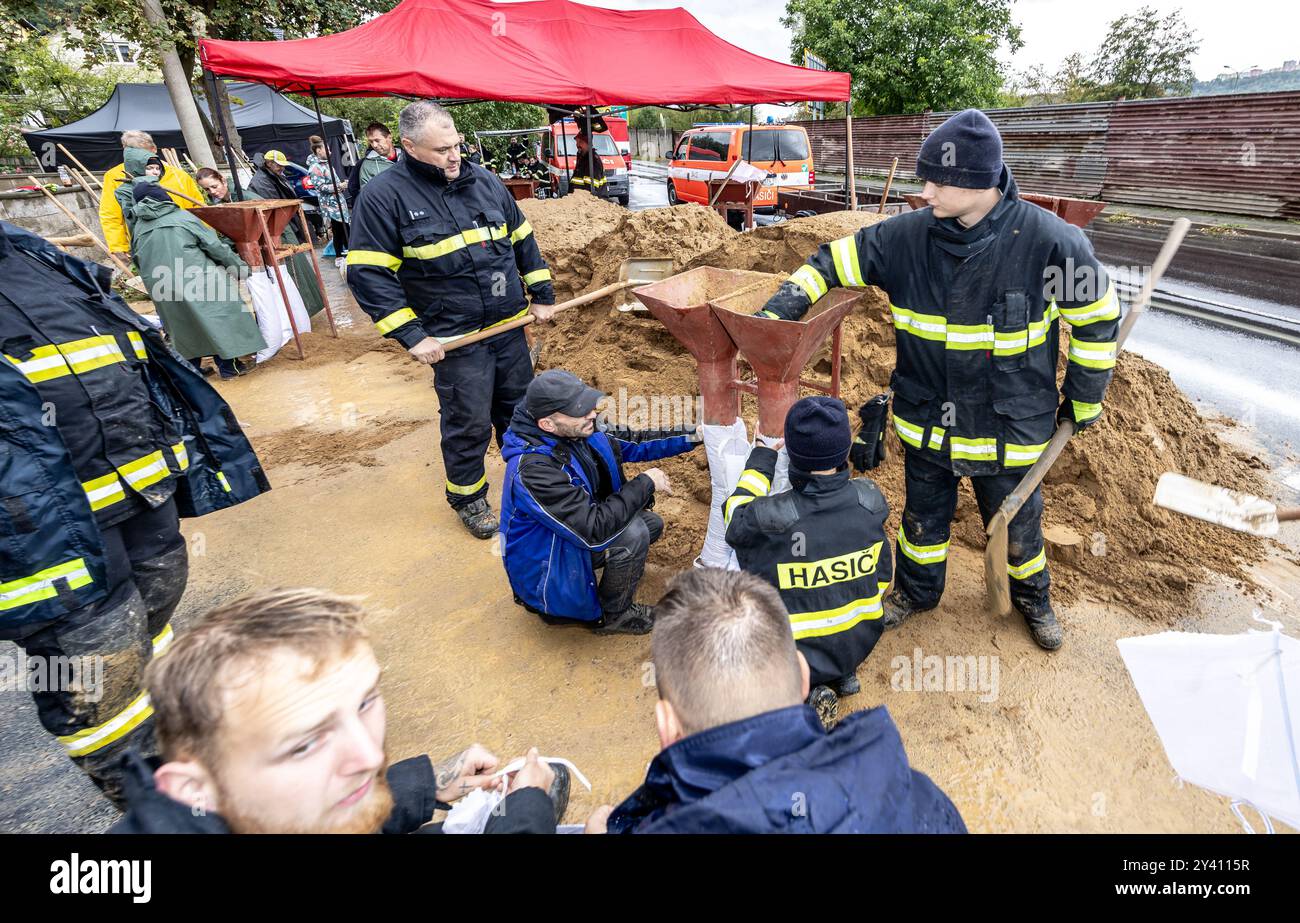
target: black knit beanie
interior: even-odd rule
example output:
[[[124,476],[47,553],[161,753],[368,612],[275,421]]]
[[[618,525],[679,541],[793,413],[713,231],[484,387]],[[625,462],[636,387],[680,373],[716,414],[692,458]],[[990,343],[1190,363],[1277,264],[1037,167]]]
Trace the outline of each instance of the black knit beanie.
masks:
[[[973,189],[986,189],[998,186],[1003,168],[1002,140],[996,126],[978,109],[967,109],[951,117],[931,133],[922,145],[917,160],[916,174],[919,178],[942,185]]]
[[[791,408],[787,415],[784,432],[785,446],[791,465],[800,471],[810,472],[837,468],[845,462],[851,447],[850,425],[845,405],[837,398],[819,395],[800,399]]]

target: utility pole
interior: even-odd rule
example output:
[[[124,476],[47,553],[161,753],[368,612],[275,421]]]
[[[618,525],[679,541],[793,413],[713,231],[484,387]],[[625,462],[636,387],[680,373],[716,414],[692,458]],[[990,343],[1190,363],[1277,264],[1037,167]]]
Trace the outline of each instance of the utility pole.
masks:
[[[188,77],[183,70],[174,44],[169,37],[165,37],[170,27],[159,0],[141,0],[144,15],[147,21],[162,34],[157,43],[164,82],[168,90],[191,159],[200,167],[216,167],[216,162],[210,147],[191,91]]]

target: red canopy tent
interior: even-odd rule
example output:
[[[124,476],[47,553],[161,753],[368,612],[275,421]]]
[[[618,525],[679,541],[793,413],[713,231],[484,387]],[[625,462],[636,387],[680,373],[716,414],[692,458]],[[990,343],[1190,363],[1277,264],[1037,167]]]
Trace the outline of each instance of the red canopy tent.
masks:
[[[199,40],[201,62],[210,72],[267,84],[279,90],[329,96],[397,95],[445,100],[494,100],[531,103],[563,102],[588,105],[745,104],[811,100],[848,101],[851,77],[845,73],[811,70],[762,58],[720,39],[682,8],[621,12],[561,0],[497,3],[490,0],[405,0],[393,10],[349,31],[314,38],[274,42]]]

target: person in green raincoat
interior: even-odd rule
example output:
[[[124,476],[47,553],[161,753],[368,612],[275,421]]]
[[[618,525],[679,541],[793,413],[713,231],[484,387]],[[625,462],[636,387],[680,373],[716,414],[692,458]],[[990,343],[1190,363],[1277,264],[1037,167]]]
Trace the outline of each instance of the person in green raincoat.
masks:
[[[114,189],[114,196],[120,207],[123,220],[129,238],[134,239],[134,184],[141,180],[156,182],[162,173],[161,162],[157,155],[148,150],[136,148],[125,148],[123,165],[127,175],[127,181],[121,183]],[[149,169],[151,163],[158,165],[156,172]]]
[[[240,296],[237,279],[227,271],[245,269],[243,261],[217,233],[194,216],[179,208],[159,185],[145,180],[134,184],[132,248],[138,266],[175,350],[197,366],[204,355],[213,357],[223,380],[241,374],[235,359],[267,348],[253,313],[246,308]]]

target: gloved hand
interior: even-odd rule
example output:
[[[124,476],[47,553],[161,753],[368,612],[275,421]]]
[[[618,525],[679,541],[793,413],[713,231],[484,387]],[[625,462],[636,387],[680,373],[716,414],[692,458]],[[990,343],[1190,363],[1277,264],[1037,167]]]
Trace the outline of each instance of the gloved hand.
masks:
[[[1058,422],[1068,419],[1074,423],[1077,433],[1099,421],[1102,415],[1100,411],[1091,416],[1081,420],[1079,416],[1080,411],[1088,408],[1077,408],[1075,402],[1067,398],[1063,400],[1058,410],[1056,418]]]
[[[805,314],[811,303],[806,293],[795,283],[787,281],[782,283],[778,290],[755,315],[786,320],[798,320]]]
[[[756,429],[755,434],[756,443],[768,448],[778,451],[784,446],[784,439],[781,437],[767,437]]]
[[[873,469],[885,460],[884,431],[888,408],[889,394],[885,393],[874,396],[861,406],[858,412],[862,425],[851,447],[849,457],[854,470],[861,472]]]
[[[555,294],[552,282],[547,281],[538,283],[528,289],[532,303],[549,306],[555,304]]]

